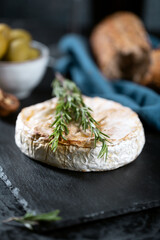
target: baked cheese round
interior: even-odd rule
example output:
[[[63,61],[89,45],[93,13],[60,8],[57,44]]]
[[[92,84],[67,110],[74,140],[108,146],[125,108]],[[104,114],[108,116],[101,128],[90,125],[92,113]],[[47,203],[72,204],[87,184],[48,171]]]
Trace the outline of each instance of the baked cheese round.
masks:
[[[107,160],[105,155],[101,158],[98,157],[102,144],[100,141],[94,148],[94,136],[92,136],[90,130],[83,131],[77,124],[71,122],[68,126],[69,130],[69,134],[66,136],[68,140],[60,139],[58,146],[55,152],[52,151],[49,137],[53,133],[53,128],[51,126],[55,119],[55,113],[57,101],[57,98],[53,98],[44,102],[24,108],[19,114],[16,123],[15,140],[17,145],[24,154],[36,160],[56,167],[70,170],[87,172],[92,171],[102,171],[115,169],[131,162],[140,154],[144,145],[145,141],[143,126],[136,113],[131,110],[131,109],[113,101],[108,100],[97,97],[93,98],[83,97],[85,104],[93,110],[92,115],[95,120],[99,123],[99,127],[102,132],[110,136],[110,143],[108,143],[108,151]]]

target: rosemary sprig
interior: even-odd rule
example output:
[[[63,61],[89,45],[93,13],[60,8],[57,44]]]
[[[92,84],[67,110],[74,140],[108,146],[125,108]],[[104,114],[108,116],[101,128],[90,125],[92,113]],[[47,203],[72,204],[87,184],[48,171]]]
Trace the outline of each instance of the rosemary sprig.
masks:
[[[40,224],[42,222],[50,222],[57,221],[61,220],[61,217],[59,215],[59,210],[55,210],[47,213],[35,214],[31,213],[27,213],[23,216],[19,217],[13,217],[6,219],[8,220],[2,221],[5,223],[12,222],[10,221],[15,221],[22,224],[27,228],[31,230],[33,229],[33,226]]]
[[[92,110],[88,107],[86,105],[83,100],[81,93],[76,84],[68,80],[63,78],[63,76],[58,73],[56,75],[56,79],[54,80],[52,84],[53,88],[53,95],[57,97],[58,99],[57,105],[56,108],[56,113],[55,120],[51,126],[52,127],[54,127],[53,132],[50,136],[51,140],[49,144],[50,144],[53,151],[54,152],[56,151],[60,137],[67,141],[66,136],[68,135],[69,131],[67,126],[69,122],[73,121],[78,123],[81,128],[85,131],[88,129],[92,130],[91,131],[91,135],[93,136],[94,134],[94,142],[95,148],[98,141],[102,142],[102,147],[101,149],[98,157],[103,157],[106,153],[106,157],[107,159],[108,148],[107,144],[109,136],[99,130],[98,125],[99,125],[97,121],[92,117],[91,112]]]

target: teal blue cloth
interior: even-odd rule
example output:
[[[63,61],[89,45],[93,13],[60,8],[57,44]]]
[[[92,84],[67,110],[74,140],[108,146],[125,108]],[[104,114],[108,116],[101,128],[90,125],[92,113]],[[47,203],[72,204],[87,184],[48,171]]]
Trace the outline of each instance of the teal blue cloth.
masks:
[[[72,79],[78,86],[81,90],[83,94],[90,96],[98,96],[116,101],[124,105],[129,107],[138,113],[140,117],[144,120],[150,125],[154,127],[158,130],[160,130],[160,95],[152,90],[129,81],[121,79],[115,82],[109,82],[102,74],[99,70],[92,57],[89,48],[88,41],[84,38],[80,36],[71,34],[63,37],[59,44],[59,48],[65,55],[60,58],[57,62],[54,70],[58,71],[65,75],[69,73]]]

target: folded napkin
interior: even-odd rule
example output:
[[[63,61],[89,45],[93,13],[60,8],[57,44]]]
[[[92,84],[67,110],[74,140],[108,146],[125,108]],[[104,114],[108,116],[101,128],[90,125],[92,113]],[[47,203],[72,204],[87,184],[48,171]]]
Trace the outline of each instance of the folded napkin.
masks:
[[[90,96],[98,96],[112,100],[120,103],[132,109],[138,113],[141,118],[154,127],[160,131],[160,95],[152,90],[129,81],[121,79],[115,82],[109,82],[102,74],[95,63],[91,55],[89,46],[88,41],[84,38],[80,36],[71,34],[63,37],[59,44],[59,50],[65,54],[55,63],[54,70],[58,71],[65,75],[69,73],[72,79],[78,86],[81,90],[83,94]]]

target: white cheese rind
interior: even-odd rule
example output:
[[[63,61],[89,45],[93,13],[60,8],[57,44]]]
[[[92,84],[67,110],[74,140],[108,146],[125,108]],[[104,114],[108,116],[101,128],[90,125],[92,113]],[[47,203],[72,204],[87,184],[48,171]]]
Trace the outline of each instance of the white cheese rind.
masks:
[[[32,139],[32,130],[28,126],[24,124],[21,112],[17,119],[16,125],[16,129],[15,140],[17,145],[21,150],[25,154],[30,157],[34,159],[59,168],[67,169],[75,171],[82,171],[86,172],[93,171],[103,171],[116,169],[129,163],[136,159],[136,158],[141,152],[144,145],[145,141],[144,131],[141,122],[136,115],[136,129],[132,132],[125,138],[108,146],[108,155],[106,160],[105,156],[101,158],[97,158],[101,148],[99,145],[95,148],[89,147],[81,147],[73,145],[69,145],[59,144],[55,154],[51,149],[46,140],[43,136],[37,139]]]

